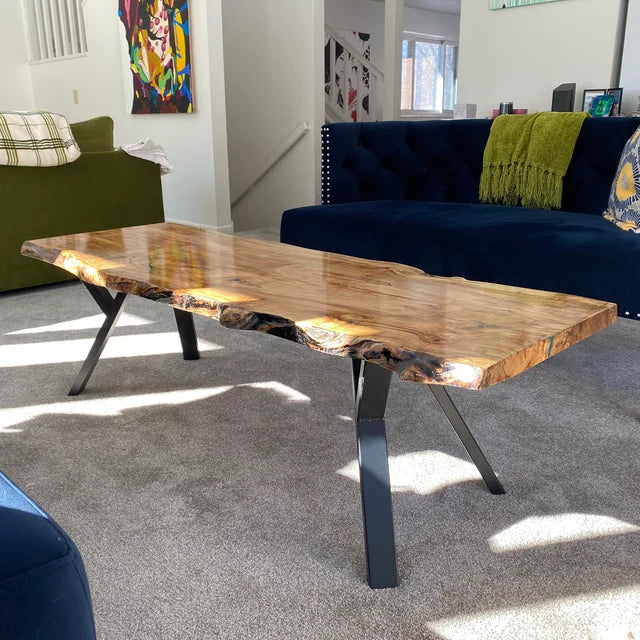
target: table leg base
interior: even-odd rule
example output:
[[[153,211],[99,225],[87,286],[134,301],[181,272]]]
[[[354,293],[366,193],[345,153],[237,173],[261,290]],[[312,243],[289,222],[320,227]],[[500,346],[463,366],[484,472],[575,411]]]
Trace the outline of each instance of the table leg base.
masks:
[[[89,353],[76,377],[68,394],[70,396],[77,396],[83,391],[95,367],[118,320],[124,309],[127,293],[118,292],[113,299],[108,291],[90,284],[84,283],[105,314],[106,318],[96,337]]]
[[[353,360],[353,380],[354,384],[357,439],[366,559],[369,586],[373,589],[392,588],[398,584],[387,445],[384,415],[392,372],[383,368],[363,361]]]
[[[352,366],[358,453],[368,584],[372,589],[391,588],[398,584],[386,431],[384,418],[392,371],[362,360],[353,359]],[[444,387],[439,385],[429,386],[492,494],[504,494],[505,490]]]
[[[84,390],[114,329],[117,322],[124,309],[127,294],[122,292],[116,293],[115,297],[105,288],[82,281],[106,317],[96,337],[89,353],[76,377],[68,394],[70,396],[77,396]],[[174,312],[181,343],[184,360],[196,360],[200,357],[198,347],[193,315],[189,312],[174,308]]]
[[[438,385],[429,385],[431,390],[457,434],[468,453],[481,475],[487,487],[492,494],[503,494],[507,492],[497,477],[491,466],[476,441],[449,395],[445,387]]]

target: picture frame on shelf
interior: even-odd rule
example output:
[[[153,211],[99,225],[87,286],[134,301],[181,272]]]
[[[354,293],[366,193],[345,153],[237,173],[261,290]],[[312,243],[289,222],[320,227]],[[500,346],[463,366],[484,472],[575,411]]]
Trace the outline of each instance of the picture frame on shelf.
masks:
[[[589,112],[594,98],[601,95],[605,95],[607,92],[607,90],[603,88],[604,89],[585,89],[583,93],[583,98],[582,107],[581,111]]]
[[[615,100],[615,96],[610,94],[605,94],[603,95],[599,95],[594,97],[589,110],[589,114],[593,117],[608,117],[611,115]]]
[[[611,88],[607,89],[607,95],[613,95],[615,99],[610,115],[613,116],[620,116],[621,112],[622,99],[623,89],[619,87],[617,88]]]

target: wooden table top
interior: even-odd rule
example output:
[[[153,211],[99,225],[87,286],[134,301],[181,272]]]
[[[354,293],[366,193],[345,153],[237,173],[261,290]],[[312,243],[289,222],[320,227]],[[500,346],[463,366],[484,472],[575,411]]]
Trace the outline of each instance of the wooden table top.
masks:
[[[515,376],[616,321],[616,304],[573,296],[452,278],[432,277],[415,268],[393,263],[373,261],[253,239],[243,238],[183,225],[164,223],[26,241],[21,253],[61,267],[89,283],[168,303],[175,307],[215,318],[225,327],[261,331],[295,341],[325,353],[364,359],[396,371],[401,378],[416,382],[442,384],[479,389]]]

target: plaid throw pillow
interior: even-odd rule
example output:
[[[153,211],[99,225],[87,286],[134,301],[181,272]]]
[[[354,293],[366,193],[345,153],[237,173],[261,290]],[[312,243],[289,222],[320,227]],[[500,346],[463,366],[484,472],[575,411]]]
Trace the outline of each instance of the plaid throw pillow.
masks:
[[[68,122],[63,116],[44,111],[36,112],[0,112],[0,165],[15,166],[46,167],[56,166],[75,161],[80,155],[80,150],[73,136]]]
[[[619,228],[636,233],[640,233],[640,127],[627,142],[624,148],[612,186],[607,209],[603,214],[606,219],[616,224]]]

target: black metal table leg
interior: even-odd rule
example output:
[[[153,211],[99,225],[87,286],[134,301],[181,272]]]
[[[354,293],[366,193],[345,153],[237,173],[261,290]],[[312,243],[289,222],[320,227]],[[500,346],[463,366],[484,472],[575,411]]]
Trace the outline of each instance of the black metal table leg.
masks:
[[[107,290],[85,282],[87,288],[105,314],[106,318],[96,337],[89,353],[73,383],[68,395],[73,396],[79,395],[84,389],[90,377],[123,310],[127,294],[118,291],[114,299]]]
[[[184,360],[196,360],[200,357],[198,349],[197,340],[194,322],[193,314],[189,312],[174,308],[174,313],[182,347]]]
[[[504,494],[505,490],[463,419],[443,385],[428,385],[446,415],[461,441],[485,482],[489,490],[493,494]]]
[[[363,361],[353,360],[353,374],[355,398],[357,437],[366,558],[369,586],[374,589],[397,587],[397,571],[387,446],[384,416],[392,372],[376,365]]]
[[[96,337],[89,353],[73,383],[68,395],[73,396],[79,395],[84,389],[124,308],[124,304],[127,297],[126,293],[119,292],[113,297],[109,291],[105,288],[82,281],[85,286],[106,317]],[[184,360],[196,360],[200,357],[197,343],[197,339],[193,317],[190,312],[174,308],[174,313],[182,347]]]

